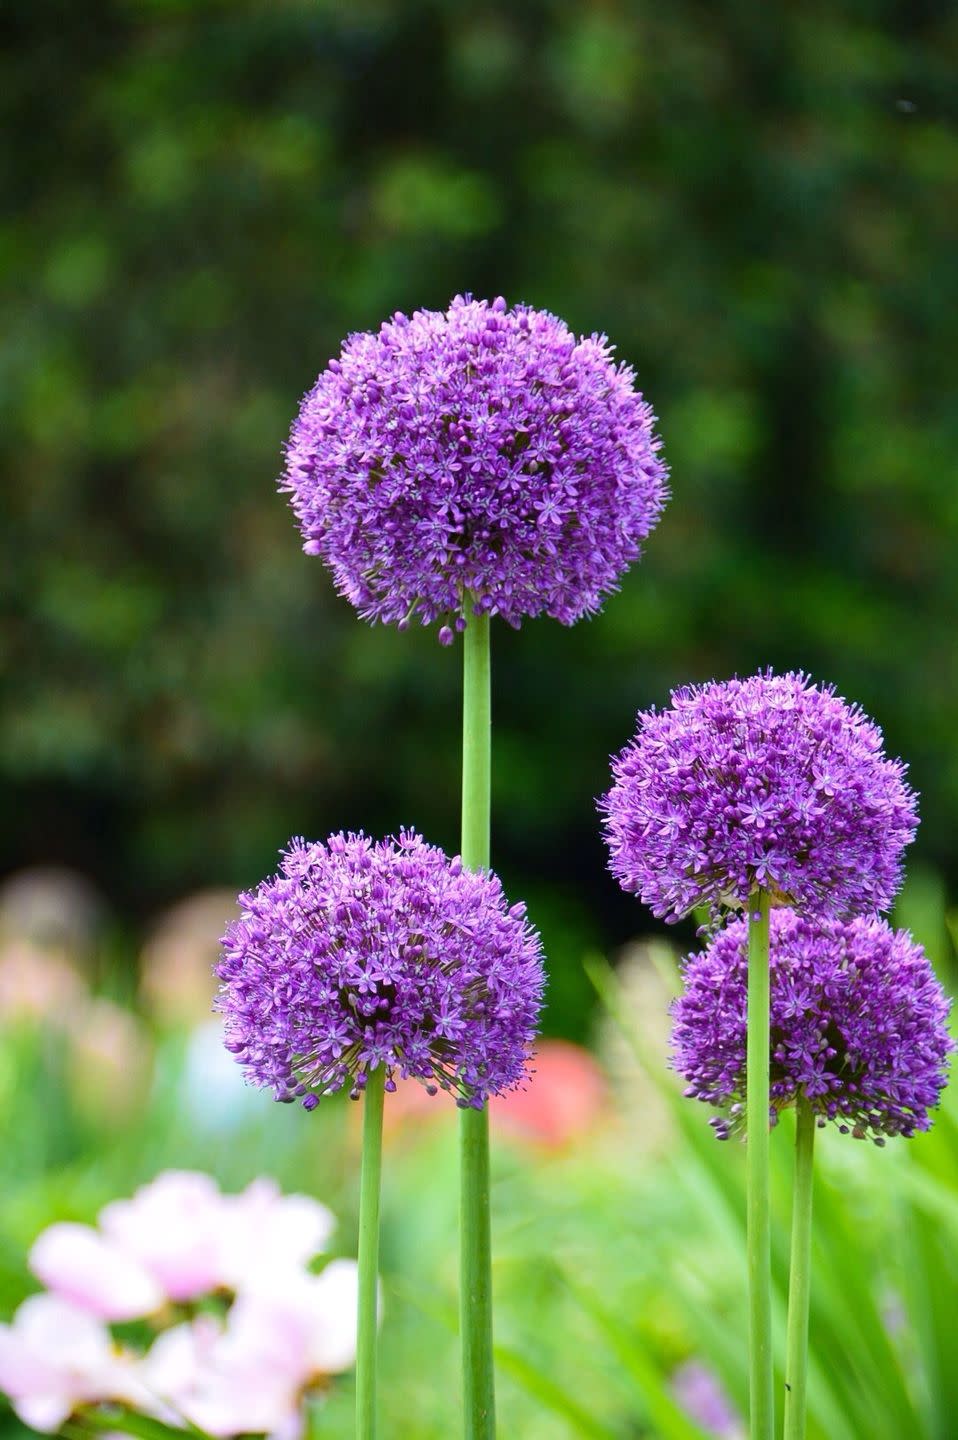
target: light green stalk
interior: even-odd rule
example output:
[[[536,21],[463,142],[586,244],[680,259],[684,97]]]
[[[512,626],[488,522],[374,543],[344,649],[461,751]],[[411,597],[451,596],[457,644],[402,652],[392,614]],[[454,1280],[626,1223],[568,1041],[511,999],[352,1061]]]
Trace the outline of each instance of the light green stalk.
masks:
[[[769,895],[759,889],[750,896],[748,919],[748,987],[746,1095],[747,1107],[747,1240],[749,1303],[750,1440],[774,1440],[774,1401],[771,1332],[771,1274],[770,1249],[769,1156],[770,976],[769,963]]]
[[[803,1097],[797,1100],[795,1158],[786,1358],[786,1391],[784,1413],[784,1440],[804,1440],[806,1427],[806,1407],[810,1286],[810,1260],[813,1196],[813,1164],[816,1121],[814,1112],[808,1100]]]
[[[385,1067],[380,1065],[369,1072],[363,1098],[363,1127],[358,1256],[359,1283],[356,1376],[356,1440],[375,1440],[377,1425],[377,1387],[376,1382],[380,1201]]]
[[[495,1431],[494,1372],[493,1368],[488,1110],[464,1109],[461,1114],[460,1291],[460,1320],[463,1374],[464,1433],[467,1440],[493,1440]],[[464,865],[471,869],[488,869],[490,846],[491,706],[489,617],[471,615],[464,633],[462,804],[461,852]]]

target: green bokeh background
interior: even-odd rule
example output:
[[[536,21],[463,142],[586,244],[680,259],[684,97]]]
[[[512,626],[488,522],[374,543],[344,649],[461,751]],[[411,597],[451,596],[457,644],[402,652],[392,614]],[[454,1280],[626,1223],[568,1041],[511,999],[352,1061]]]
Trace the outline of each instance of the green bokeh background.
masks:
[[[606,876],[593,803],[640,706],[664,700],[671,685],[759,667],[805,667],[877,716],[923,796],[916,859],[958,881],[955,621],[958,602],[958,407],[955,403],[958,203],[958,15],[936,0],[865,4],[523,3],[117,0],[89,5],[12,0],[0,88],[5,133],[0,438],[5,464],[0,772],[11,818],[0,838],[2,868],[58,859],[86,870],[129,924],[198,884],[255,881],[291,833],[414,823],[441,845],[457,845],[458,659],[426,632],[403,635],[361,624],[308,557],[274,484],[296,401],[347,334],[399,308],[442,305],[459,289],[529,301],[612,337],[659,414],[675,495],[640,564],[598,618],[568,631],[543,620],[495,637],[495,857],[511,889],[531,899],[558,969],[587,942],[607,948],[636,930],[636,911]],[[552,1024],[575,1034],[580,997],[555,987]]]

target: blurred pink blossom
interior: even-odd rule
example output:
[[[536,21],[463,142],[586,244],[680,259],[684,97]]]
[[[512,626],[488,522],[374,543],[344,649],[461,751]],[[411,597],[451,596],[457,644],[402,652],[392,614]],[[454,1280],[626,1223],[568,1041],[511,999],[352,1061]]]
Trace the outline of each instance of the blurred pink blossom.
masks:
[[[229,1341],[235,1355],[269,1354],[271,1364],[295,1377],[300,1386],[322,1375],[337,1373],[350,1367],[355,1360],[356,1319],[358,1300],[358,1271],[353,1260],[333,1260],[318,1276],[302,1272],[275,1275],[255,1289],[239,1295],[230,1314]]]
[[[277,1275],[271,1288],[239,1296],[223,1324],[206,1315],[161,1334],[141,1364],[139,1375],[160,1419],[185,1421],[219,1438],[248,1432],[280,1434],[287,1440],[299,1432],[303,1391],[313,1383],[349,1367],[354,1361],[357,1289],[355,1264],[336,1260],[320,1275]]]
[[[528,1085],[492,1098],[488,1103],[490,1122],[499,1133],[543,1151],[560,1150],[594,1135],[607,1123],[610,1114],[609,1085],[602,1067],[586,1049],[567,1040],[545,1039],[538,1043],[531,1065]],[[411,1130],[420,1133],[426,1121],[450,1122],[455,1113],[445,1095],[430,1096],[419,1081],[399,1079],[395,1093],[388,1095],[384,1112],[386,1139],[407,1138]],[[358,1125],[360,1109],[356,1107],[354,1123]]]
[[[609,1110],[608,1083],[599,1064],[585,1048],[565,1040],[545,1039],[538,1044],[531,1068],[531,1078],[527,1086],[491,1099],[489,1107],[491,1125],[521,1142],[540,1146],[545,1149],[560,1149],[589,1137],[607,1121]]]
[[[170,1299],[183,1302],[220,1289],[239,1290],[257,1283],[257,1276],[299,1270],[326,1246],[336,1221],[328,1209],[305,1195],[282,1195],[274,1181],[261,1177],[239,1195],[223,1195],[211,1177],[200,1172],[168,1171],[137,1191],[132,1199],[114,1202],[103,1210],[99,1220],[105,1234],[152,1274]]]
[[[48,1227],[33,1244],[28,1261],[31,1270],[50,1291],[92,1316],[105,1320],[117,1321],[138,1318],[156,1311],[164,1303],[165,1295],[155,1278],[136,1258],[89,1226],[70,1222],[61,1222]]]
[[[298,1416],[301,1387],[287,1374],[272,1367],[267,1354],[250,1351],[240,1355],[230,1346],[228,1332],[211,1316],[200,1316],[190,1323],[181,1324],[159,1336],[140,1366],[139,1378],[152,1398],[152,1411],[168,1423],[191,1424],[214,1436],[223,1437],[249,1432],[269,1434]]]
[[[224,1200],[213,1178],[200,1172],[166,1171],[136,1192],[132,1199],[111,1202],[98,1217],[102,1231],[134,1261],[138,1262],[150,1273],[166,1295],[174,1301],[188,1301],[217,1289],[221,1283],[220,1247]]]
[[[129,1359],[114,1348],[110,1334],[100,1321],[57,1295],[39,1294],[29,1298],[18,1308],[11,1325],[0,1325],[0,1387],[9,1397],[19,1418],[34,1429],[52,1432],[57,1430],[80,1405],[109,1399],[137,1405],[144,1397]]]
[[[260,1178],[238,1195],[223,1195],[211,1177],[198,1172],[166,1172],[127,1200],[114,1202],[101,1211],[100,1230],[70,1222],[55,1223],[39,1236],[29,1257],[32,1270],[54,1293],[32,1297],[21,1307],[12,1325],[0,1327],[0,1388],[9,1394],[21,1419],[38,1429],[56,1429],[77,1407],[110,1398],[178,1426],[193,1425],[218,1438],[260,1431],[281,1440],[299,1440],[304,1391],[354,1363],[358,1273],[353,1261],[335,1260],[318,1276],[305,1267],[327,1244],[336,1221],[326,1207],[304,1195],[283,1195],[272,1179]],[[135,1356],[117,1349],[104,1321],[127,1320],[161,1312],[167,1301],[186,1302],[226,1291],[235,1297],[219,1317],[203,1313],[158,1335],[147,1355]]]
[[[220,1243],[220,1283],[227,1288],[238,1291],[255,1287],[261,1280],[300,1269],[325,1249],[335,1228],[335,1218],[327,1208],[308,1196],[296,1194],[283,1195],[274,1181],[265,1177],[253,1181],[243,1193],[223,1197]]]

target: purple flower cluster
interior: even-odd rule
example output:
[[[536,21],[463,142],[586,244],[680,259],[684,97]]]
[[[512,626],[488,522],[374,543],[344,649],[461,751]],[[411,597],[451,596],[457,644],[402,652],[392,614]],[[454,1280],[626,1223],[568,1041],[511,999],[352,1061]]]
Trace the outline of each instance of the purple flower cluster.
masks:
[[[884,1144],[884,1136],[911,1136],[930,1127],[929,1110],[936,1106],[947,1076],[947,1057],[954,1047],[947,1028],[950,1005],[922,949],[905,931],[893,931],[883,919],[810,920],[789,910],[773,910],[771,917],[771,1121],[800,1095],[809,1100],[822,1121],[836,1119],[842,1132]],[[747,921],[740,918],[718,933],[705,951],[685,960],[685,991],[673,1006],[673,1062],[688,1083],[687,1094],[725,1112],[711,1122],[722,1139],[743,1127],[745,1118],[747,999]]]
[[[744,679],[676,690],[670,708],[639,713],[637,735],[613,763],[613,787],[601,802],[613,872],[627,891],[637,893],[659,918],[679,919],[698,903],[717,913],[721,906],[743,906],[756,886],[803,912],[841,917],[888,908],[901,883],[901,855],[917,828],[915,795],[904,781],[905,766],[883,755],[881,731],[856,707],[848,706],[832,689],[815,687],[802,672],[776,676],[769,671]]]
[[[515,1087],[523,1080],[540,1010],[544,976],[540,942],[521,904],[509,907],[495,874],[471,872],[406,830],[398,838],[375,843],[361,834],[335,834],[322,844],[295,840],[283,856],[280,874],[239,898],[243,913],[224,936],[217,1006],[226,1018],[226,1043],[254,1084],[270,1088],[278,1101],[301,1099],[305,1109],[314,1109],[320,1097],[349,1085],[354,1098],[363,1090],[370,1069],[385,1066],[387,1089],[395,1089],[394,1076],[413,1077],[456,1094],[460,1105],[480,1108],[488,1097]]]
[[[368,619],[405,626],[414,615],[424,625],[443,618],[442,640],[464,626],[470,598],[478,614],[500,615],[512,625],[543,612],[567,625],[594,610],[617,583],[659,518],[667,497],[666,473],[651,409],[635,389],[632,369],[615,362],[605,336],[576,339],[563,322],[545,312],[459,296],[446,312],[416,311],[410,319],[398,313],[376,333],[354,333],[305,397],[291,431],[283,489],[290,493],[308,553],[319,555],[332,570],[339,591]]]

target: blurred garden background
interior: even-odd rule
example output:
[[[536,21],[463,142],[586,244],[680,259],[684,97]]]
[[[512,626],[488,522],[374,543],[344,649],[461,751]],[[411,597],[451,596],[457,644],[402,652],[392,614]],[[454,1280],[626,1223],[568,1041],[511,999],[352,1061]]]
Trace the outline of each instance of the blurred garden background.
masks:
[[[826,4],[528,0],[512,5],[423,0],[8,2],[1,20],[4,210],[1,222],[0,441],[4,466],[0,630],[0,875],[0,1319],[31,1289],[23,1254],[45,1222],[83,1218],[164,1167],[204,1165],[235,1189],[260,1172],[318,1194],[342,1215],[341,1253],[355,1245],[355,1128],[344,1105],[308,1119],[250,1093],[220,1063],[208,973],[236,891],[269,873],[290,834],[415,826],[450,851],[458,847],[460,654],[423,632],[366,627],[308,557],[275,482],[296,403],[348,332],[465,290],[556,310],[578,331],[607,331],[658,414],[674,495],[645,555],[600,615],[569,630],[544,620],[494,632],[494,860],[511,895],[526,897],[550,958],[547,1035],[589,1050],[554,1049],[554,1097],[530,1105],[501,1146],[496,1194],[504,1433],[529,1439],[736,1434],[689,1421],[676,1376],[700,1364],[744,1407],[741,1355],[729,1341],[741,1321],[741,1153],[713,1142],[700,1107],[680,1106],[664,1077],[668,994],[693,925],[668,934],[607,876],[594,803],[638,710],[685,681],[801,666],[877,717],[922,799],[902,910],[952,990],[958,869],[958,459],[958,11],[944,0]],[[934,1135],[874,1152],[824,1138],[820,1245],[831,1276],[813,1312],[813,1433],[822,1440],[954,1436],[958,1101],[949,1100]],[[454,1157],[442,1118],[403,1147],[399,1119],[386,1192],[386,1414],[413,1440],[449,1435],[455,1408]],[[314,1419],[317,1435],[350,1435],[348,1379]],[[787,1222],[788,1143],[778,1142],[780,1217]]]

